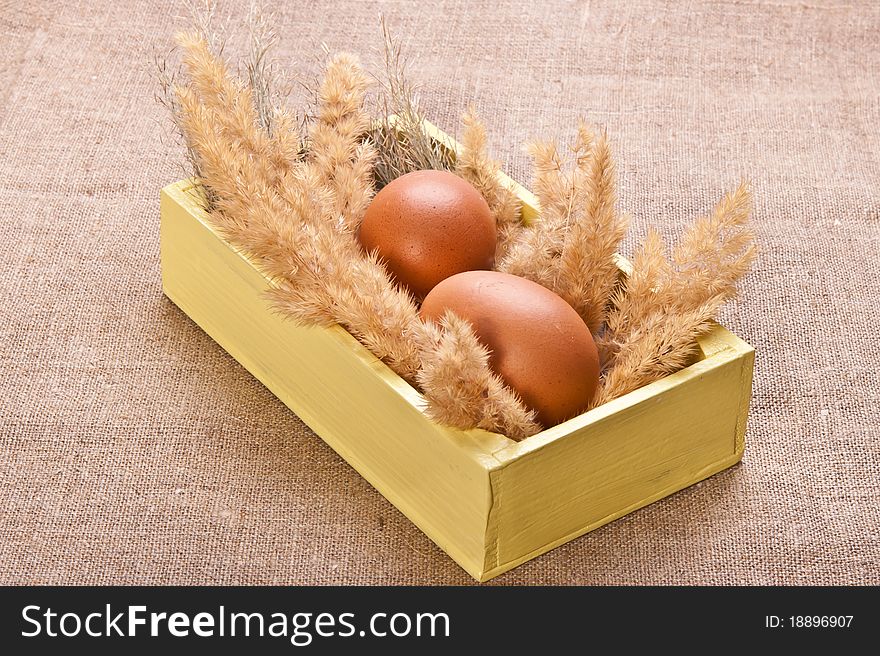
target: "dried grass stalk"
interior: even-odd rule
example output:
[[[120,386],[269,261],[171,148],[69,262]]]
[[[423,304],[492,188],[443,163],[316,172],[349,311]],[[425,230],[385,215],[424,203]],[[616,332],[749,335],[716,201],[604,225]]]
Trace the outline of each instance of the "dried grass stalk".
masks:
[[[318,115],[309,132],[309,157],[316,180],[331,193],[335,200],[333,212],[350,232],[356,230],[373,195],[372,168],[376,154],[373,145],[363,139],[372,123],[363,106],[369,79],[352,55],[343,53],[332,57],[318,91]]]
[[[595,407],[677,371],[691,363],[697,351],[696,339],[712,327],[712,320],[723,301],[719,295],[694,308],[674,314],[668,314],[658,311],[653,313],[640,322],[638,329],[630,334],[620,345],[614,359],[614,363],[602,382],[602,386],[590,406]]]
[[[321,87],[318,119],[309,134],[308,157],[293,161],[284,174],[255,163],[254,145],[259,143],[260,125],[256,109],[240,85],[208,50],[206,41],[189,35],[182,39],[189,54],[186,61],[194,81],[177,89],[184,133],[199,159],[204,184],[217,199],[211,215],[226,239],[249,254],[275,284],[268,293],[276,310],[300,323],[327,325],[340,324],[407,381],[422,383],[430,415],[462,428],[481,427],[518,437],[538,429],[529,423],[531,414],[488,368],[488,357],[466,358],[454,366],[455,377],[448,379],[427,374],[416,379],[422,362],[438,362],[434,349],[449,348],[447,333],[440,337],[435,326],[422,322],[411,296],[394,283],[376,256],[363,254],[353,232],[373,191],[369,167],[373,157],[372,147],[361,140],[368,121],[362,106],[367,81],[353,57],[339,54],[329,64]],[[450,334],[473,349],[481,349],[468,324],[458,323]],[[235,111],[235,121],[224,114]]]
[[[499,180],[500,164],[488,156],[486,131],[483,123],[478,119],[472,107],[463,116],[464,129],[461,142],[462,146],[455,163],[455,172],[474,186],[485,199],[496,221],[497,233],[496,261],[500,261],[507,252],[511,244],[518,236],[523,226],[520,213],[521,203],[515,194]]]
[[[612,307],[607,319],[605,334],[609,339],[613,336],[622,339],[639,327],[640,322],[658,310],[671,311],[675,302],[672,284],[674,273],[671,263],[667,260],[667,248],[663,239],[655,229],[651,228],[643,241],[635,251],[632,260],[632,271],[623,284],[613,292],[611,299]]]
[[[273,96],[274,90],[277,85],[277,63],[270,55],[278,40],[277,33],[274,27],[275,15],[266,11],[262,2],[252,2],[246,20],[249,36],[249,49],[245,64],[248,83],[253,95],[255,109],[258,123],[268,135],[272,135],[277,108]]]
[[[752,202],[747,183],[742,183],[733,192],[726,195],[719,201],[711,215],[697,219],[686,231],[673,252],[673,260],[677,269],[678,293],[685,304],[693,306],[698,302],[712,296],[720,295],[726,300],[735,297],[737,281],[748,272],[757,254],[753,232],[748,225]]]
[[[502,433],[516,441],[542,430],[535,418],[535,413],[526,409],[518,398],[489,368],[489,352],[476,338],[469,323],[448,311],[441,319],[435,348],[426,351],[423,357],[423,365],[418,377],[428,403],[428,415],[438,422],[462,428],[481,428]]]
[[[174,140],[184,148],[185,154],[183,165],[184,176],[199,178],[201,174],[198,157],[187,142],[181,124],[180,109],[175,90],[181,73],[180,64],[175,57],[175,53],[173,49],[170,53],[154,52],[154,74],[157,81],[156,100],[170,115],[175,134]],[[210,0],[183,0],[182,4],[187,11],[191,21],[199,33],[205,35],[213,51],[221,52],[225,46],[227,22],[217,26],[216,15],[216,5]],[[211,194],[206,191],[199,198],[206,210],[210,209],[212,201]]]
[[[378,151],[374,169],[375,184],[380,189],[396,178],[415,170],[453,170],[455,157],[441,144],[435,141],[425,130],[417,90],[410,81],[407,71],[408,62],[403,55],[400,42],[394,39],[382,18],[381,26],[383,34],[384,56],[384,75],[381,79],[376,111],[378,117],[369,136]]]
[[[405,378],[413,382],[419,363],[419,342],[408,334],[420,320],[413,300],[393,283],[379,262],[362,254],[348,226],[371,190],[353,182],[369,153],[358,138],[367,122],[361,108],[366,81],[350,56],[339,56],[329,64],[322,93],[321,118],[311,136],[309,159],[296,163],[281,176],[255,163],[254,145],[260,143],[260,129],[254,105],[240,85],[208,50],[206,41],[186,36],[183,41],[192,53],[186,60],[193,83],[178,92],[186,123],[186,133],[203,166],[203,182],[218,199],[213,216],[227,239],[250,254],[260,267],[278,283],[270,295],[278,311],[302,323],[341,324]]]
[[[246,22],[250,35],[250,48],[245,63],[248,86],[230,78],[224,78],[225,64],[219,56],[202,62],[195,68],[197,81],[200,76],[207,104],[217,106],[215,95],[229,92],[235,97],[237,106],[247,108],[251,102],[256,110],[257,124],[261,129],[252,134],[248,126],[242,126],[243,115],[241,111],[220,114],[219,118],[228,124],[233,134],[237,131],[252,142],[246,142],[257,160],[257,164],[275,172],[276,183],[292,162],[302,158],[304,150],[298,127],[303,121],[280,105],[278,91],[279,86],[277,61],[271,55],[278,39],[273,27],[273,15],[264,13],[261,2],[253,2]],[[215,27],[215,4],[209,0],[198,2],[194,0],[183,2],[196,29],[187,34],[179,35],[183,42],[184,57],[200,57],[203,51],[221,53],[225,46],[227,23]],[[181,126],[181,110],[176,93],[181,71],[178,64],[172,63],[172,55],[155,56],[158,85],[157,100],[168,110],[177,133],[186,150],[186,177],[202,178],[199,159],[187,142]],[[199,199],[207,210],[212,209],[213,197],[208,188]],[[212,82],[224,79],[223,84],[213,87]],[[207,49],[200,48],[199,41],[207,42]],[[210,71],[210,65],[218,66],[218,70]]]
[[[628,220],[616,211],[616,186],[614,165],[607,137],[603,134],[597,140],[587,124],[581,121],[572,147],[574,166],[567,166],[554,142],[535,142],[529,145],[536,173],[535,189],[541,208],[539,220],[524,230],[500,265],[501,270],[528,278],[553,290],[577,310],[592,332],[597,333],[604,322],[606,309],[611,295],[618,282],[619,270],[616,264],[616,253],[627,229]]]
[[[633,257],[633,270],[622,287],[613,292],[611,306],[602,343],[610,357],[601,390],[593,402],[595,406],[652,382],[689,364],[697,350],[696,339],[711,328],[713,318],[722,304],[736,295],[736,283],[749,269],[756,255],[753,235],[747,224],[751,205],[750,194],[746,185],[742,183],[734,192],[723,197],[710,216],[697,219],[685,232],[669,259],[666,246],[658,233],[652,229]]]
[[[554,288],[578,312],[592,332],[596,333],[605,321],[606,308],[611,294],[618,282],[620,272],[616,263],[616,254],[628,227],[628,220],[617,213],[614,166],[607,138],[603,134],[596,143],[591,157],[578,162],[578,170],[587,169],[583,177],[585,204],[582,211],[569,223],[557,269]]]
[[[541,209],[540,215],[527,227],[520,234],[498,266],[499,270],[526,278],[552,289],[555,276],[555,264],[561,254],[564,242],[567,209],[571,186],[564,179],[562,161],[558,153],[557,145],[552,142],[534,141],[527,145],[532,158],[535,173],[534,190]]]

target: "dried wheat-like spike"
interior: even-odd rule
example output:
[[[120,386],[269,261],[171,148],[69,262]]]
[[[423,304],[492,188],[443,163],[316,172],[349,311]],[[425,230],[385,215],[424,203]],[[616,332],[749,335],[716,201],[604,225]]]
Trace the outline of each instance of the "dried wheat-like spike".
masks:
[[[553,141],[545,141],[535,140],[527,144],[527,150],[532,157],[535,175],[534,186],[534,192],[540,203],[543,222],[548,225],[554,227],[565,226],[572,202],[572,186],[570,177],[565,170],[565,164],[559,152],[557,143]]]
[[[335,172],[354,167],[366,157],[359,142],[337,159],[329,171],[327,160],[299,163],[277,180],[262,167],[252,165],[250,145],[240,140],[220,114],[233,109],[237,98],[215,95],[215,102],[231,104],[208,107],[195,85],[178,90],[187,137],[202,162],[203,182],[218,199],[214,216],[227,239],[246,252],[280,287],[270,293],[276,307],[298,321],[341,324],[404,378],[413,382],[419,366],[419,343],[407,337],[420,322],[416,306],[408,294],[393,284],[381,263],[363,254],[347,226],[336,221],[340,203],[351,209],[350,198],[346,198],[352,178],[336,178]],[[350,68],[334,77],[335,92],[327,95],[325,125],[336,120],[345,141],[357,127],[346,107],[359,107],[358,94],[363,92]],[[220,70],[206,57],[190,59],[192,68],[208,64],[214,72]],[[236,88],[235,81],[223,80],[224,88]],[[340,62],[344,69],[350,60]]]
[[[532,156],[535,173],[534,188],[541,210],[540,214],[531,225],[523,229],[517,238],[510,246],[507,253],[497,267],[500,271],[527,278],[552,290],[556,274],[556,264],[563,248],[566,225],[565,219],[570,203],[571,188],[563,169],[563,163],[555,143],[547,141],[534,141],[527,145]]]
[[[243,207],[239,205],[237,196],[238,180],[237,171],[247,167],[246,158],[241,155],[239,150],[229,148],[225,139],[218,138],[215,113],[204,106],[193,87],[177,85],[174,91],[179,113],[178,123],[195,161],[206,193],[211,199],[210,211],[221,228],[228,229],[242,225],[244,221]]]
[[[619,272],[615,258],[629,221],[617,212],[614,165],[606,135],[597,139],[587,124],[581,120],[573,147],[574,165],[569,171],[554,142],[533,142],[530,147],[536,173],[535,189],[541,208],[541,215],[535,224],[524,230],[500,265],[500,270],[528,278],[553,290],[577,310],[592,332],[596,333],[603,324],[609,300],[618,283]]]
[[[236,83],[230,75],[226,63],[211,52],[206,36],[198,31],[183,31],[175,34],[175,40],[184,52],[183,63],[187,70],[191,84],[206,108],[212,110],[225,110],[228,103],[236,103],[240,99],[239,94],[247,91],[246,87]]]
[[[405,293],[389,282],[380,264],[376,262],[353,261],[350,274],[360,276],[358,284],[353,285],[343,275],[327,272],[324,276],[308,279],[311,289],[299,283],[269,291],[275,308],[298,321],[323,325],[339,324],[405,380],[414,384],[421,360],[422,349],[429,345],[419,341],[418,315],[413,312],[414,306]]]
[[[538,432],[542,429],[535,419],[535,413],[526,409],[517,396],[489,368],[489,353],[477,339],[469,323],[448,311],[441,319],[435,347],[424,354],[422,370],[418,373],[418,379],[428,403],[427,414],[437,422],[465,429],[477,427],[501,433],[516,441]]]
[[[532,156],[535,173],[534,190],[542,211],[531,225],[523,229],[508,250],[498,267],[500,271],[528,278],[552,290],[556,274],[556,264],[563,247],[566,227],[566,218],[571,201],[571,185],[564,171],[564,165],[554,142],[544,141],[534,141],[527,145]]]
[[[497,267],[499,271],[526,278],[553,290],[556,274],[555,265],[562,248],[560,231],[554,230],[545,224],[542,218],[538,217],[528,226],[521,231],[519,235],[509,247],[507,253]]]
[[[251,156],[251,166],[259,169],[259,174],[271,184],[276,184],[301,154],[301,142],[294,122],[281,122],[275,126],[274,137],[270,136],[262,124],[252,89],[230,74],[225,63],[211,52],[208,42],[204,35],[196,32],[182,32],[177,35],[177,40],[184,52],[183,62],[189,73],[193,89],[207,110],[215,112],[215,119],[229,137]],[[292,141],[300,145],[295,149],[290,146]]]
[[[318,92],[319,100],[318,120],[313,123],[309,132],[309,148],[308,159],[319,177],[323,177],[326,185],[335,195],[335,212],[350,230],[356,230],[373,195],[372,169],[376,154],[372,144],[363,140],[372,123],[364,108],[365,93],[370,81],[353,56],[343,53],[332,58],[327,67]]]
[[[643,321],[658,311],[671,311],[676,300],[672,286],[674,271],[667,257],[667,247],[661,235],[655,229],[650,228],[645,238],[634,254],[632,260],[632,271],[622,286],[614,290],[611,296],[612,308],[608,315],[605,333],[608,338],[619,342],[625,339],[628,334],[639,328]]]
[[[299,128],[301,119],[294,114],[283,108],[274,108],[270,122],[271,128],[268,145],[270,161],[279,177],[283,176],[295,163],[301,161],[305,154],[305,146]]]
[[[354,55],[345,52],[334,54],[328,63],[318,90],[319,107],[318,120],[319,124],[325,127],[334,129],[339,137],[351,142],[358,141],[370,126],[369,118],[363,110],[366,89],[370,86],[370,79],[361,67]]]
[[[628,220],[616,212],[616,199],[614,165],[607,139],[604,135],[598,140],[590,156],[580,165],[588,170],[584,178],[584,191],[585,207],[570,220],[556,274],[554,290],[578,312],[593,333],[597,332],[604,322],[607,306],[620,274],[615,257],[628,226]]]
[[[576,137],[572,150],[575,156],[576,170],[583,174],[587,173],[589,169],[589,164],[593,155],[593,147],[596,139],[595,134],[592,128],[582,117],[578,122]]]
[[[693,310],[715,296],[728,300],[736,294],[736,283],[749,269],[756,255],[753,234],[747,224],[750,211],[750,195],[745,185],[740,185],[735,192],[722,198],[711,216],[698,219],[686,229],[681,239],[674,249],[672,261],[668,258],[666,245],[656,230],[651,229],[640,247],[636,250],[633,260],[633,269],[624,286],[616,290],[612,296],[613,309],[607,318],[607,330],[619,340],[625,339],[627,334],[639,328],[640,324],[659,310],[670,313]]]
[[[614,359],[614,364],[603,380],[601,388],[591,403],[591,407],[595,407],[677,371],[690,364],[697,350],[696,339],[711,328],[713,318],[723,301],[723,297],[716,296],[695,308],[671,315],[659,310],[645,319],[637,331],[629,335],[619,347]]]
[[[699,218],[686,230],[673,252],[673,259],[677,269],[678,295],[685,306],[693,306],[712,296],[721,294],[726,300],[736,295],[736,283],[749,269],[757,254],[753,234],[747,223],[751,212],[751,196],[747,184],[741,183],[735,191],[724,196],[719,202],[710,216]]]
[[[521,203],[514,193],[499,180],[500,164],[488,156],[486,131],[483,123],[478,119],[472,107],[463,116],[464,129],[462,139],[462,147],[455,164],[455,173],[472,184],[481,194],[487,202],[496,222],[498,238],[496,252],[496,261],[500,261],[506,253],[511,243],[518,235],[522,227],[520,211]]]
[[[245,150],[253,154],[256,165],[261,166],[267,154],[268,134],[260,127],[251,89],[228,73],[225,63],[211,53],[206,38],[202,34],[195,32],[182,32],[177,35],[177,41],[183,51],[183,62],[189,73],[192,84],[201,101],[207,109],[216,112],[216,118],[233,139],[237,139]]]
[[[751,204],[748,188],[741,184],[733,193],[725,196],[716,206],[713,215],[696,220],[685,232],[669,260],[664,242],[656,231],[651,230],[633,258],[633,269],[624,286],[613,293],[611,308],[602,338],[607,359],[607,372],[594,405],[610,400],[675,371],[688,364],[696,349],[696,339],[711,326],[711,320],[721,305],[736,294],[736,283],[748,270],[755,256],[754,237],[747,225]]]

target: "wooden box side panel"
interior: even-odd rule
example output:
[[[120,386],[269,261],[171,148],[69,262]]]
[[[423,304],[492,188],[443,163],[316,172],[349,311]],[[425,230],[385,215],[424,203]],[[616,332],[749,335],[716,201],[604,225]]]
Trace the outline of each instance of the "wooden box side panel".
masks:
[[[362,349],[353,348],[354,340],[346,331],[299,327],[271,312],[263,294],[270,282],[244,258],[221,240],[197,215],[181,186],[172,185],[162,193],[161,255],[164,291],[168,297],[292,410],[382,494],[473,576],[480,578],[485,558],[485,534],[491,498],[488,465],[496,462],[479,448],[467,443],[468,435],[457,431],[455,436],[430,421],[396,389],[383,381],[381,373],[386,366]]]
[[[484,578],[490,578],[556,546],[729,467],[741,459],[745,418],[750,394],[753,353],[747,346],[744,351],[728,350],[696,364],[688,371],[668,377],[660,390],[632,406],[609,413],[562,440],[552,441],[509,461],[491,474],[495,501],[490,517],[487,557]]]

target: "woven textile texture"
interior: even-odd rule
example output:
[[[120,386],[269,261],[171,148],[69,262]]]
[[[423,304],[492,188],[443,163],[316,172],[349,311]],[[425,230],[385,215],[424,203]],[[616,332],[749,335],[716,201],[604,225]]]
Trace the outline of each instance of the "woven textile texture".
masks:
[[[625,254],[653,223],[669,238],[744,177],[752,181],[761,255],[738,300],[720,320],[758,349],[744,463],[541,556],[495,580],[507,584],[880,584],[880,42],[880,6],[874,3],[777,0],[673,3],[657,1],[439,2],[279,2],[279,52],[290,79],[314,77],[320,71],[321,47],[352,50],[377,71],[380,12],[405,40],[429,119],[452,133],[469,102],[487,122],[493,153],[516,179],[530,184],[529,161],[521,146],[531,136],[571,136],[579,115],[606,127],[619,162],[622,208],[634,217]],[[0,3],[0,502],[0,583],[117,584],[469,583],[471,579],[162,294],[159,261],[159,188],[183,176],[181,151],[167,136],[168,118],[154,100],[153,53],[169,51],[174,30],[187,25],[175,3],[101,0],[87,3]],[[230,17],[229,53],[241,52],[243,3],[220,3],[219,15]],[[292,84],[291,103],[301,102],[300,86]]]

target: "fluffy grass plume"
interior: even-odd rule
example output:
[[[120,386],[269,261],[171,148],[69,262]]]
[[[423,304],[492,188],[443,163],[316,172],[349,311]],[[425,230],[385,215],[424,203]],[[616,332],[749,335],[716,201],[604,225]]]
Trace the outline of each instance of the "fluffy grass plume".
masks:
[[[580,121],[576,138],[571,147],[573,162],[569,165],[560,154],[555,142],[535,142],[530,145],[535,171],[535,191],[541,207],[541,215],[536,223],[523,231],[500,265],[501,270],[528,278],[553,290],[568,302],[580,315],[594,334],[603,324],[609,299],[618,282],[619,272],[616,263],[616,254],[629,222],[616,211],[616,185],[614,164],[607,138],[604,134],[596,138],[587,124]]]
[[[187,0],[183,3],[195,28],[187,37],[206,41],[210,52],[218,53],[218,57],[201,64],[214,64],[221,69],[212,73],[204,66],[197,67],[197,79],[208,74],[205,100],[210,104],[215,94],[230,91],[239,96],[241,92],[250,96],[255,109],[258,124],[263,130],[249,136],[254,140],[252,152],[268,149],[260,154],[260,165],[283,172],[289,163],[301,157],[304,147],[299,128],[303,123],[303,118],[283,107],[281,103],[279,67],[273,51],[277,41],[273,14],[265,12],[261,2],[253,2],[246,20],[249,36],[249,48],[244,64],[248,82],[247,86],[239,84],[239,90],[230,90],[223,85],[211,86],[211,81],[223,79],[217,75],[225,72],[226,65],[219,56],[225,47],[228,22],[217,25],[215,4],[209,0],[201,2]],[[200,159],[188,143],[181,124],[181,110],[176,92],[182,73],[175,49],[169,53],[155,54],[155,74],[158,84],[156,99],[169,112],[175,132],[175,140],[181,142],[185,150],[185,177],[202,178]],[[206,210],[210,210],[214,199],[209,189],[204,188],[205,193],[198,198]],[[202,54],[198,48],[184,49],[184,56],[198,57]],[[220,119],[233,123],[237,115],[222,113]]]
[[[644,319],[638,329],[628,335],[620,344],[610,369],[606,374],[591,407],[600,405],[677,371],[690,364],[697,351],[696,339],[711,328],[713,318],[722,302],[721,297],[714,297],[694,308],[673,314],[655,312]]]
[[[568,205],[564,199],[569,195],[572,185],[566,183],[563,176],[563,165],[555,143],[551,142],[534,141],[527,146],[533,159],[534,176],[534,191],[540,206],[540,215],[531,225],[522,230],[519,236],[510,246],[507,253],[498,266],[498,270],[527,278],[552,290],[555,276],[555,266],[562,251],[565,233],[565,215]]]
[[[171,52],[154,52],[154,65],[153,74],[157,82],[156,100],[169,114],[172,122],[174,142],[184,148],[185,158],[182,165],[185,177],[201,178],[201,174],[199,158],[188,143],[182,124],[181,109],[178,102],[176,91],[181,76],[180,63],[177,59],[176,53],[173,49]],[[225,45],[227,24],[220,25],[218,30],[215,19],[216,5],[208,0],[201,2],[194,0],[183,0],[182,4],[196,30],[208,40],[212,49],[221,53]],[[212,200],[210,192],[206,189],[204,194],[197,198],[206,210],[211,208]]]
[[[393,282],[374,254],[364,254],[353,233],[372,194],[371,164],[375,155],[371,145],[361,138],[370,122],[362,107],[367,80],[351,55],[338,55],[329,62],[319,93],[318,116],[308,135],[309,152],[286,162],[283,172],[266,163],[270,152],[262,149],[267,134],[249,92],[210,51],[206,40],[190,33],[180,37],[192,81],[176,89],[182,127],[202,171],[202,182],[216,199],[211,215],[227,240],[248,253],[275,284],[268,293],[277,311],[301,323],[328,325],[339,323],[408,382],[422,383],[431,416],[462,429],[480,427],[519,438],[538,429],[520,401],[489,369],[488,358],[467,324],[458,323],[439,334],[433,325],[422,323],[412,297]],[[442,362],[453,334],[458,343],[480,351],[483,357],[465,357],[453,365],[453,379],[418,374],[423,362]],[[276,123],[276,139],[282,127]]]
[[[615,290],[602,339],[608,355],[608,368],[593,406],[618,397],[688,365],[696,353],[696,339],[712,327],[712,320],[723,303],[736,295],[736,283],[749,269],[756,255],[753,234],[748,225],[752,199],[746,185],[742,183],[735,191],[724,196],[709,216],[700,218],[688,227],[669,258],[666,246],[658,233],[652,229],[633,257],[633,269],[623,286]]]
[[[614,166],[607,138],[603,135],[596,141],[591,157],[585,157],[577,165],[582,174],[575,179],[584,180],[583,208],[569,223],[555,277],[554,288],[581,316],[592,332],[596,333],[604,322],[606,308],[611,294],[618,282],[619,272],[616,262],[616,254],[628,226],[628,220],[616,211],[616,190]]]
[[[441,319],[435,339],[437,346],[425,352],[418,379],[428,403],[427,414],[437,422],[463,428],[479,428],[502,433],[517,441],[541,430],[533,411],[527,410],[518,397],[488,368],[489,352],[476,338],[469,323],[448,311]]]
[[[753,232],[748,224],[752,205],[752,199],[747,185],[743,182],[733,192],[726,195],[719,201],[711,215],[697,219],[686,231],[673,252],[673,260],[678,272],[677,277],[678,291],[685,303],[693,305],[712,296],[721,295],[725,301],[736,296],[736,285],[739,279],[748,272],[757,254]]]
[[[485,127],[470,107],[463,117],[463,133],[461,143],[461,150],[455,162],[455,173],[472,184],[485,199],[496,221],[497,233],[496,261],[500,261],[507,252],[510,245],[521,232],[522,224],[520,211],[521,203],[515,194],[499,180],[500,164],[489,157],[487,150],[487,140]]]
[[[349,227],[371,194],[370,184],[358,184],[358,174],[372,155],[358,137],[367,123],[362,107],[365,79],[352,58],[342,54],[329,63],[321,91],[320,117],[311,133],[308,158],[289,162],[282,173],[267,165],[267,151],[261,148],[268,138],[257,117],[256,109],[247,90],[208,49],[207,40],[187,33],[179,40],[187,52],[185,61],[192,82],[178,91],[188,141],[199,156],[205,184],[217,199],[213,216],[227,239],[250,254],[277,286],[269,292],[275,307],[285,315],[303,323],[341,324],[407,380],[413,381],[419,365],[419,342],[407,333],[420,321],[416,307],[407,293],[395,286],[380,263],[361,252]]]
[[[328,65],[318,91],[318,116],[311,126],[308,139],[308,156],[316,181],[328,190],[334,201],[333,211],[342,221],[349,232],[356,230],[373,195],[372,170],[376,155],[374,146],[363,138],[370,128],[371,120],[364,108],[365,96],[370,80],[352,55],[342,53],[333,57]],[[354,239],[350,236],[348,241],[354,244]]]

